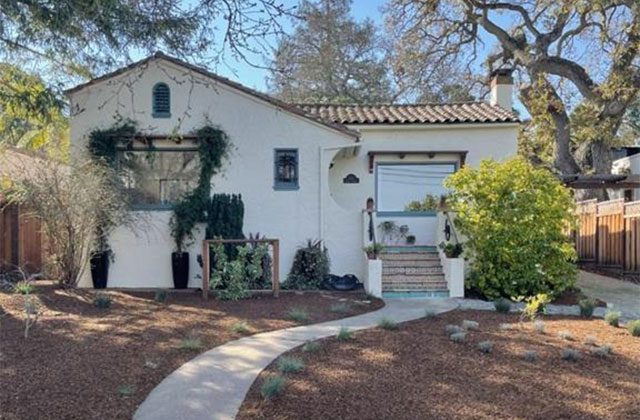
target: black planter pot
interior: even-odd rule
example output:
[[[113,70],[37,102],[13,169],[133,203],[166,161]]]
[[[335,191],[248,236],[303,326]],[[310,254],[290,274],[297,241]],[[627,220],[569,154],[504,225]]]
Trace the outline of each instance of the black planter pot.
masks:
[[[174,285],[175,289],[183,289],[187,288],[188,284],[189,276],[189,252],[172,252],[172,270]]]
[[[110,262],[110,251],[105,251],[103,252],[95,253],[91,256],[90,261],[90,268],[93,285],[94,289],[102,289],[106,288],[108,279],[108,274]]]

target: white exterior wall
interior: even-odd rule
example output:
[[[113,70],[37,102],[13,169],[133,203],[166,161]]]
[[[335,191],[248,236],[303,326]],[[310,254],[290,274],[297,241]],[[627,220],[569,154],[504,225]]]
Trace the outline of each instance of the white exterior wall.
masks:
[[[422,126],[350,126],[363,134],[358,155],[352,158],[336,158],[329,174],[331,198],[330,208],[327,212],[327,222],[326,237],[328,246],[333,255],[349,257],[332,260],[332,267],[337,274],[352,273],[363,279],[366,274],[366,259],[362,252],[364,232],[364,227],[362,211],[365,207],[367,198],[371,197],[375,199],[375,167],[373,173],[369,173],[368,151],[467,151],[465,165],[477,166],[483,159],[503,160],[515,156],[517,152],[517,124],[474,124],[476,125]],[[437,244],[437,218],[433,217],[391,217],[399,224],[409,224],[410,233],[415,235],[418,244],[433,245]],[[375,157],[375,162],[459,162],[459,154],[439,153],[430,158],[426,155],[406,155],[402,158],[396,155],[380,155]],[[359,179],[359,184],[343,184],[343,178],[350,173],[355,174]],[[378,216],[376,224],[386,219]],[[357,234],[353,233],[354,227],[358,227]],[[359,260],[359,266],[353,263]],[[352,209],[349,213],[344,209]]]
[[[640,175],[640,154],[637,154],[615,160],[612,164],[612,174],[625,174]],[[607,192],[609,192],[611,199],[622,198],[624,197],[624,189],[612,189]],[[640,200],[640,189],[633,189],[632,201]]]
[[[263,236],[281,239],[280,279],[284,279],[290,268],[295,250],[309,239],[320,238],[320,173],[319,168],[320,146],[342,146],[354,142],[355,138],[278,109],[265,102],[163,60],[153,60],[148,64],[117,77],[95,84],[71,95],[72,118],[71,125],[71,140],[76,155],[84,149],[90,132],[97,128],[108,128],[114,125],[117,114],[137,121],[140,131],[150,134],[188,133],[203,126],[207,117],[229,135],[233,150],[222,175],[214,177],[212,190],[216,193],[241,193],[245,207],[244,234],[260,232]],[[125,229],[117,230],[110,242],[116,256],[109,273],[109,286],[132,287],[173,287],[170,255],[174,248],[167,223],[172,213],[168,211],[148,212],[147,228],[137,236]],[[274,148],[297,148],[299,152],[299,191],[274,191],[273,186],[273,166]],[[151,89],[156,82],[166,82],[171,90],[171,118],[159,119],[151,118]],[[200,269],[196,262],[196,255],[201,252],[202,231],[191,248],[190,287],[201,286]],[[81,285],[90,286],[89,272]]]
[[[121,117],[135,120],[141,133],[158,135],[187,134],[209,122],[218,126],[228,134],[234,147],[223,174],[212,179],[213,193],[241,193],[245,207],[244,234],[260,232],[263,236],[280,239],[280,279],[284,280],[290,268],[296,248],[305,244],[307,239],[323,238],[329,250],[333,274],[353,273],[361,279],[366,277],[367,260],[362,250],[364,233],[362,210],[368,197],[375,197],[375,173],[368,172],[368,151],[467,151],[466,164],[476,166],[482,159],[491,158],[501,160],[515,155],[517,150],[517,124],[488,124],[432,126],[352,126],[363,134],[353,157],[354,138],[322,125],[279,109],[261,100],[162,59],[156,59],[116,77],[89,86],[71,95],[71,139],[75,157],[84,149],[90,132],[97,128],[109,128]],[[110,241],[116,257],[109,274],[109,287],[173,287],[170,254],[175,248],[167,226],[171,211],[145,212],[144,231],[135,233],[123,228],[116,229]],[[273,186],[273,152],[274,148],[298,148],[300,190],[294,191],[274,191]],[[151,118],[151,91],[154,83],[165,82],[171,89],[171,118]],[[433,243],[436,221],[434,217],[411,220],[411,230],[421,243]],[[408,155],[403,159],[394,155],[377,156],[375,162],[429,162],[458,160],[460,155],[438,154],[433,157]],[[190,287],[199,287],[201,270],[196,261],[204,234],[200,230],[190,248]],[[358,184],[343,184],[342,179],[351,172],[361,180]],[[90,286],[88,271],[81,285]]]

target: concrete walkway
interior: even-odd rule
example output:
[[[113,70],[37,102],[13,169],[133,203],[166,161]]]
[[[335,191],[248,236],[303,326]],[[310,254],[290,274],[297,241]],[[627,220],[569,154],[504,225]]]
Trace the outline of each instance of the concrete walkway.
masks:
[[[424,299],[388,299],[384,308],[376,311],[345,319],[258,334],[229,342],[204,353],[183,365],[163,380],[149,395],[135,413],[134,420],[229,420],[234,419],[249,389],[259,373],[281,354],[306,342],[330,336],[336,335],[342,326],[354,331],[375,327],[382,317],[387,317],[399,323],[423,317],[427,308],[435,313],[445,312],[458,308],[458,303],[453,299],[430,300]]]
[[[606,302],[611,310],[621,311],[623,320],[640,319],[640,286],[629,282],[584,271],[580,271],[577,285],[587,296],[600,299]]]

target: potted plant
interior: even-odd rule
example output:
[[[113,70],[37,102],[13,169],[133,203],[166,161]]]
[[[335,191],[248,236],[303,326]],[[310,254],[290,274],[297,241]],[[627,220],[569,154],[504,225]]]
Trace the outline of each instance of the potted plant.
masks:
[[[380,243],[374,243],[372,244],[367,246],[363,248],[363,249],[366,254],[368,259],[371,260],[376,260],[384,248],[384,245]]]
[[[406,241],[407,245],[414,245],[416,241],[416,236],[411,234],[406,236]]]
[[[449,258],[457,258],[461,255],[463,251],[463,247],[461,243],[458,243],[454,244],[450,242],[446,243],[446,245],[443,241],[439,246],[443,251],[446,257]]]
[[[108,275],[110,263],[113,261],[113,254],[112,249],[108,248],[93,252],[92,253],[90,259],[90,270],[94,289],[102,289],[106,288],[108,281]]]
[[[174,286],[177,289],[183,289],[187,288],[189,279],[189,253],[182,251],[177,251],[171,253],[172,271]]]

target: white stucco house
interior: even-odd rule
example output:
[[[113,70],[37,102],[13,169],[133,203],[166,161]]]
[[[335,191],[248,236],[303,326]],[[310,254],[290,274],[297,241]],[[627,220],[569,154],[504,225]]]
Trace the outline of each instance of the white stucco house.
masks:
[[[512,113],[512,83],[509,74],[499,73],[492,79],[490,102],[448,104],[385,105],[289,104],[164,54],[158,53],[141,61],[68,90],[71,113],[71,141],[76,156],[81,156],[92,130],[111,127],[120,117],[136,121],[142,139],[152,138],[159,163],[145,181],[140,183],[145,199],[138,210],[145,213],[152,227],[140,234],[121,227],[110,240],[115,256],[109,275],[109,287],[172,287],[170,253],[175,250],[168,226],[172,201],[177,191],[183,191],[193,183],[194,138],[190,134],[207,120],[224,130],[231,139],[233,149],[222,174],[212,178],[212,191],[242,194],[245,209],[244,234],[255,232],[280,240],[280,279],[286,278],[296,249],[310,239],[321,239],[328,249],[333,274],[352,273],[362,279],[369,277],[367,260],[362,248],[369,242],[367,201],[373,199],[375,226],[387,219],[407,227],[417,246],[435,246],[440,238],[436,212],[407,212],[407,202],[423,199],[426,194],[439,195],[445,192],[441,181],[463,165],[476,165],[486,157],[500,160],[514,156],[517,151],[518,118]],[[198,240],[189,248],[191,261],[190,286],[199,287],[201,283],[197,256],[202,250]],[[280,172],[278,167],[281,156],[287,156],[290,167]],[[182,162],[182,173],[174,174],[176,162]],[[89,277],[82,285],[91,285]]]

